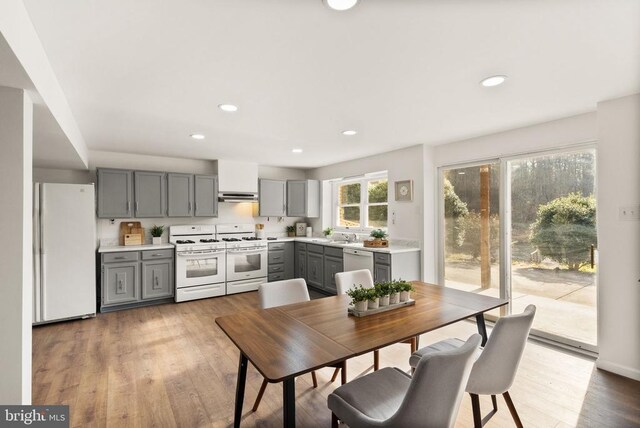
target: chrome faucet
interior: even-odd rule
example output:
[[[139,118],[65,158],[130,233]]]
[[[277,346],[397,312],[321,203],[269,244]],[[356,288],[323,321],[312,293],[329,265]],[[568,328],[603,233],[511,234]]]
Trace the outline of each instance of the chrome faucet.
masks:
[[[355,242],[357,242],[358,238],[356,233],[352,233],[354,234],[345,234],[345,238],[348,243]]]

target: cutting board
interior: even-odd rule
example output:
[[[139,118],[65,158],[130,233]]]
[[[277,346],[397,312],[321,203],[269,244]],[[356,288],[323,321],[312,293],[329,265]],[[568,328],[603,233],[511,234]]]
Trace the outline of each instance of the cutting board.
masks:
[[[140,245],[144,244],[144,230],[140,222],[121,222],[120,225],[119,237],[119,241],[120,245]]]

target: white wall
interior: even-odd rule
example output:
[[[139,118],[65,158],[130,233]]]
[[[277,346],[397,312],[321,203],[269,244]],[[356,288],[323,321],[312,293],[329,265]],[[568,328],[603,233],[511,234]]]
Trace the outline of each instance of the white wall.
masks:
[[[5,243],[0,249],[0,341],[2,348],[0,355],[0,404],[31,404],[31,371],[32,273],[32,151],[33,107],[31,101],[24,91],[19,89],[0,87],[0,142],[2,142],[2,155],[0,159],[0,198],[2,205],[0,227],[0,234]]]
[[[598,181],[599,283],[598,305],[599,309],[598,339],[600,350],[597,366],[640,381],[640,221],[619,220],[619,207],[634,206],[640,209],[640,94],[598,103]]]
[[[34,181],[41,182],[85,183],[96,182],[95,169],[100,167],[107,168],[117,168],[139,170],[148,170],[202,174],[215,174],[215,165],[213,161],[130,154],[98,151],[91,151],[89,159],[90,171],[80,171],[39,168],[35,168],[33,173]],[[264,223],[267,236],[286,236],[286,227],[304,219],[299,218],[268,218],[254,216],[258,204],[246,203],[219,203],[219,216],[215,218],[168,218],[134,219],[141,222],[143,227],[148,229],[155,224],[160,224],[168,226],[185,224]],[[119,233],[119,222],[131,219],[114,219],[114,225],[107,219],[97,219],[97,236],[99,241],[106,245],[117,245]],[[260,178],[281,179],[305,179],[305,171],[297,169],[265,166],[259,166],[258,174]],[[145,235],[146,241],[151,241],[150,232]],[[167,241],[168,237],[166,233],[162,240]]]
[[[307,174],[309,179],[328,180],[338,178],[354,176],[381,171],[388,170],[389,188],[388,198],[389,202],[389,218],[388,231],[390,240],[405,240],[414,241],[421,246],[423,241],[424,207],[424,172],[423,168],[424,156],[424,149],[422,145],[384,153],[359,159],[339,163],[315,169],[309,170]],[[320,218],[310,220],[315,235],[331,224],[331,187],[325,184],[322,197],[323,208]],[[413,202],[395,202],[395,196],[394,181],[413,180],[414,192]]]

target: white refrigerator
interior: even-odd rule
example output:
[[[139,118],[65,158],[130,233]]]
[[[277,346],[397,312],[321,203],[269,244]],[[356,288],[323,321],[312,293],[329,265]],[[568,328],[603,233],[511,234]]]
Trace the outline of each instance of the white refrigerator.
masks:
[[[33,236],[34,250],[34,268],[33,323],[36,324],[68,319],[94,316],[96,312],[96,275],[95,264],[96,230],[94,191],[94,185],[36,183],[34,190],[34,232]]]

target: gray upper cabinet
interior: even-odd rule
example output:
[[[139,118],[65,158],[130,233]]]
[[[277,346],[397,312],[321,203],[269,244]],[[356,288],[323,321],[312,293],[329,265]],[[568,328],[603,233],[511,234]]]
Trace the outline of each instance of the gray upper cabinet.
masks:
[[[97,216],[100,218],[129,218],[133,216],[133,175],[132,171],[111,169],[98,169],[97,174]]]
[[[287,215],[291,217],[319,217],[320,211],[320,184],[318,180],[287,180]]]
[[[142,218],[151,218],[164,217],[166,214],[166,183],[165,178],[166,174],[163,172],[134,171],[135,195],[135,217]]]
[[[218,176],[202,175],[196,175],[194,179],[195,183],[195,199],[194,212],[196,217],[217,217],[218,213]]]
[[[193,183],[194,177],[192,174],[168,173],[167,176],[168,195],[167,199],[168,203],[168,208],[167,213],[169,217],[188,217],[193,216],[194,200],[194,188]]]
[[[268,217],[268,216],[279,217],[283,217],[287,215],[286,196],[287,182],[283,180],[259,179],[259,216]]]

